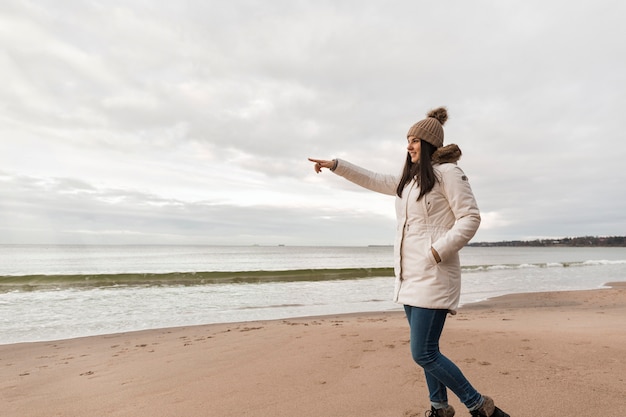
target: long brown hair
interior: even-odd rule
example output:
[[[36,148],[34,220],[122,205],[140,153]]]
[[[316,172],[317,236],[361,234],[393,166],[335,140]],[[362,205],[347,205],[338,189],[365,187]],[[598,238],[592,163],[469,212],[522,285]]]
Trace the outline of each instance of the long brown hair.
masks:
[[[419,195],[417,199],[418,201],[427,193],[432,190],[437,180],[432,164],[432,156],[437,148],[428,142],[420,139],[420,159],[415,164],[411,160],[411,156],[407,153],[406,161],[404,167],[401,179],[397,187],[396,193],[398,197],[402,197],[403,188],[415,177],[420,189]]]

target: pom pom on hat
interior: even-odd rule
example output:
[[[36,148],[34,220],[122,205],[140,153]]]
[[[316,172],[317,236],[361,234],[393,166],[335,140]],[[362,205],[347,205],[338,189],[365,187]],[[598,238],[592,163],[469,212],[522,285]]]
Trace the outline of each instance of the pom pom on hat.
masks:
[[[447,109],[444,107],[439,107],[428,112],[427,116],[430,117],[437,119],[441,124],[443,126],[447,120],[448,118]]]
[[[443,147],[444,135],[443,126],[448,118],[447,109],[444,107],[439,107],[428,112],[427,118],[416,123],[409,129],[407,136],[414,136],[431,144],[437,148]]]

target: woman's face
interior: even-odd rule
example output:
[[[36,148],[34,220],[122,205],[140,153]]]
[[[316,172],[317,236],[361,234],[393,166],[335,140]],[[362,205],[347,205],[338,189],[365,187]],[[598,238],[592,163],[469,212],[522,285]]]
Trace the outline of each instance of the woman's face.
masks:
[[[421,145],[421,141],[415,136],[408,136],[407,139],[408,143],[407,150],[411,158],[411,162],[415,163],[419,161]]]

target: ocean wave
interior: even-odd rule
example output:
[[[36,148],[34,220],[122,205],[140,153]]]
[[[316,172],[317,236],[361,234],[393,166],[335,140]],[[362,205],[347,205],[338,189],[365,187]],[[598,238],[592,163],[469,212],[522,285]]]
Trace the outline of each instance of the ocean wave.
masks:
[[[626,264],[626,260],[587,260],[589,261],[584,261],[582,264],[585,266],[609,265],[622,265]]]
[[[532,269],[541,268],[559,268],[582,267],[586,267],[612,265],[626,265],[626,260],[586,260],[588,261],[570,262],[559,262],[537,263],[505,264],[483,265],[476,265],[462,266],[462,271],[465,273],[510,270]]]
[[[394,271],[390,266],[381,268],[358,268],[314,269],[242,271],[225,272],[221,271],[154,273],[97,274],[55,275],[20,275],[0,276],[0,293],[77,288],[119,287],[140,286],[184,286],[222,284],[236,284],[309,281],[352,280],[379,277],[393,277]],[[577,262],[563,262],[475,265],[462,266],[462,273],[486,273],[507,270],[516,270],[546,268],[592,267],[610,265],[626,265],[626,260],[588,260]]]
[[[347,268],[343,269],[313,269],[270,271],[236,271],[230,272],[216,271],[194,272],[150,273],[116,274],[60,275],[42,275],[0,276],[0,292],[63,289],[70,287],[83,288],[126,286],[183,286],[198,285],[279,282],[349,280],[377,277],[393,276],[393,268]]]

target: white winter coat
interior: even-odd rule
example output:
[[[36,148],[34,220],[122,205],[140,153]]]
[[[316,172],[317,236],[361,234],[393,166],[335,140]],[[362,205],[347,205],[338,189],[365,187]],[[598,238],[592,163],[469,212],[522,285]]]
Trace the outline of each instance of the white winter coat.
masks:
[[[446,309],[454,314],[459,303],[461,288],[461,270],[458,251],[468,243],[478,229],[480,222],[480,214],[474,196],[467,178],[456,162],[460,156],[460,151],[456,145],[449,145],[437,150],[433,159],[441,162],[433,165],[437,181],[431,191],[418,202],[419,188],[415,180],[408,183],[402,193],[402,197],[397,197],[396,190],[401,176],[379,174],[362,168],[343,160],[338,160],[335,173],[365,188],[388,195],[396,195],[397,232],[394,247],[394,260],[395,280],[394,301],[401,304],[434,309]],[[431,251],[432,246],[438,253],[442,262],[437,263]]]

